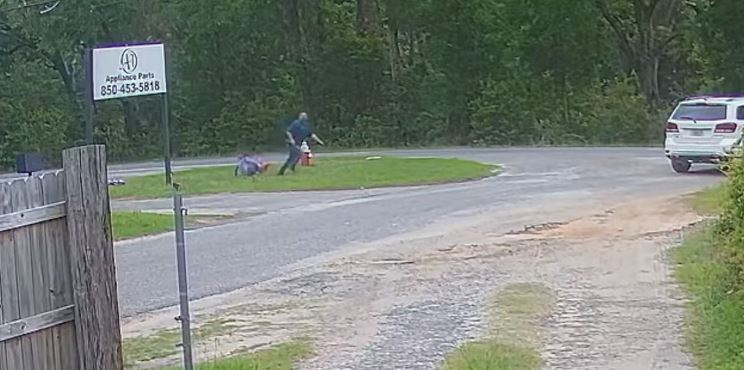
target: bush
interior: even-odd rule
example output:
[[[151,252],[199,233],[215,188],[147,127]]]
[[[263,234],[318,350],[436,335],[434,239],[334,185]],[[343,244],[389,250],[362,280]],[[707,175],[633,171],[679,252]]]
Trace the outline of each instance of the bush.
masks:
[[[662,126],[656,114],[648,111],[644,98],[639,95],[631,79],[620,79],[579,88],[566,85],[549,75],[533,76],[524,72],[506,79],[484,83],[480,95],[471,102],[472,139],[475,144],[503,144],[508,145],[531,144],[539,145],[614,144],[638,144],[657,143],[661,140]]]
[[[287,113],[279,100],[270,99],[266,101],[255,101],[243,102],[236,100],[231,102],[223,108],[221,114],[203,126],[198,133],[191,133],[183,138],[184,142],[182,149],[183,153],[194,155],[207,153],[212,154],[231,154],[241,151],[247,151],[263,149],[277,141],[276,134],[277,118]]]
[[[724,202],[724,211],[714,227],[703,226],[702,230],[686,236],[683,245],[675,251],[677,265],[676,274],[692,297],[690,304],[692,314],[689,318],[688,344],[696,357],[696,366],[703,370],[744,369],[744,293],[742,275],[744,268],[744,165],[739,159],[733,163],[727,197]]]
[[[163,152],[161,116],[157,110],[148,108],[159,107],[159,100],[152,99],[148,100],[139,100],[130,116],[131,122],[127,122],[122,105],[122,101],[99,102],[96,107],[95,124],[95,140],[106,144],[109,159],[113,161],[123,161],[137,159],[146,159],[161,156]],[[146,112],[157,112],[157,114],[142,114]]]
[[[744,178],[744,164],[741,159],[737,159],[731,166],[728,198],[722,215],[717,225],[716,231],[723,242],[722,256],[723,262],[727,265],[731,272],[732,289],[738,291],[742,290],[744,281],[744,221]]]
[[[560,142],[561,131],[557,123],[561,121],[560,113],[556,113],[556,100],[544,87],[551,82],[544,79],[536,78],[525,71],[520,72],[516,71],[513,75],[506,79],[488,81],[481,85],[481,94],[470,102],[470,113],[472,130],[471,137],[473,142],[479,144],[494,144],[509,145],[532,144],[555,144]]]
[[[61,156],[61,151],[68,143],[67,129],[72,119],[61,109],[41,105],[29,106],[0,103],[0,164],[0,168],[8,168],[12,167],[16,155],[23,152],[39,152],[52,162],[58,162]]]

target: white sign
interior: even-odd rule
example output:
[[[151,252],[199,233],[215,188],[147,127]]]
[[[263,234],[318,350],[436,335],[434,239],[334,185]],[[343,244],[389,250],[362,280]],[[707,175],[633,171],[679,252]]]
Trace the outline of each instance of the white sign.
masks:
[[[164,44],[146,44],[115,47],[97,48],[92,51],[92,84],[94,101],[157,94],[167,93]]]

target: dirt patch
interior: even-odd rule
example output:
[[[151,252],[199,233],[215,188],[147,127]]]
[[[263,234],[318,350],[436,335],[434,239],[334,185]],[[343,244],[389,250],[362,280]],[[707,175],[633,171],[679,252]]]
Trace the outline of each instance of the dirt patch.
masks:
[[[535,225],[528,225],[522,230],[510,232],[504,235],[503,240],[530,240],[541,239],[584,240],[599,239],[603,240],[635,238],[646,235],[663,233],[679,230],[701,221],[701,216],[695,212],[684,202],[679,199],[665,199],[641,200],[639,201],[626,203],[590,216],[577,219],[567,222],[557,222]]]
[[[480,216],[459,224],[458,229],[417,238],[392,239],[356,249],[357,253],[331,256],[312,265],[302,266],[282,277],[235,292],[194,302],[197,321],[228,320],[234,327],[230,334],[200,344],[196,354],[202,360],[300,337],[312,337],[317,356],[301,365],[305,369],[353,368],[358,369],[399,368],[439,368],[445,356],[467,341],[487,335],[487,302],[492,291],[526,281],[544,285],[554,293],[555,309],[541,324],[543,356],[549,369],[647,369],[663,362],[667,368],[681,369],[692,368],[679,343],[683,312],[680,295],[669,272],[664,253],[677,241],[678,231],[702,219],[675,199],[647,199],[607,207],[587,205],[589,216],[527,226],[512,232],[495,232],[493,221]],[[123,333],[129,337],[172,325],[173,310],[166,310],[126,320]]]
[[[684,202],[673,200],[664,200],[651,202],[645,201],[628,204],[585,219],[580,219],[545,233],[546,237],[553,238],[576,239],[596,239],[633,238],[645,235],[681,229],[699,221],[700,216],[688,208]]]

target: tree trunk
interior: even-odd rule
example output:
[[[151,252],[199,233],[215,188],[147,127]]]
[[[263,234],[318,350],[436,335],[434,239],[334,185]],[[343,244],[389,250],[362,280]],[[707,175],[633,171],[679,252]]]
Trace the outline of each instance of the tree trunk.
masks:
[[[79,106],[77,87],[74,78],[74,72],[70,70],[66,61],[62,57],[58,52],[49,58],[52,65],[59,75],[65,87],[65,89],[71,101],[75,106]]]
[[[389,37],[390,63],[391,77],[393,81],[396,81],[400,64],[401,57],[400,46],[400,38],[399,29],[396,20],[391,20],[388,27]]]
[[[409,32],[408,36],[409,40],[408,52],[409,56],[408,61],[408,66],[414,66],[416,61],[417,44],[416,39],[416,34],[413,32]]]
[[[141,129],[137,115],[138,108],[134,102],[128,99],[122,99],[121,104],[122,112],[124,116],[125,130],[127,137],[131,138],[135,138],[137,134],[141,132],[140,129]]]
[[[59,75],[62,81],[70,103],[71,108],[81,124],[85,121],[84,106],[84,100],[81,101],[79,94],[78,83],[75,79],[75,72],[58,52],[53,55],[43,52],[41,54],[46,57],[53,68]]]
[[[287,36],[287,43],[288,53],[295,66],[295,71],[296,77],[300,86],[302,97],[306,111],[313,117],[317,111],[317,107],[313,91],[313,72],[312,55],[311,51],[315,49],[306,29],[307,22],[314,22],[318,19],[311,14],[318,14],[320,3],[316,0],[284,0],[284,6],[285,32]]]
[[[661,100],[661,95],[659,79],[659,66],[668,44],[680,31],[675,29],[677,20],[682,14],[681,10],[684,3],[682,0],[656,0],[649,2],[638,0],[632,1],[632,15],[625,15],[612,9],[608,4],[608,0],[595,0],[595,5],[615,35],[623,55],[623,66],[636,71],[641,91],[651,106],[658,106]]]
[[[377,30],[377,15],[376,0],[357,0],[357,23],[358,31],[362,33],[369,34],[375,33]]]
[[[638,37],[636,44],[636,53],[637,71],[640,87],[649,104],[653,107],[657,106],[660,98],[658,75],[659,55],[662,51],[657,46],[657,32],[653,16],[655,9],[640,2],[636,1],[634,4],[637,21],[636,26]]]
[[[639,67],[638,76],[641,89],[649,104],[653,107],[657,107],[660,100],[659,77],[659,57],[648,55],[641,55],[639,62]]]

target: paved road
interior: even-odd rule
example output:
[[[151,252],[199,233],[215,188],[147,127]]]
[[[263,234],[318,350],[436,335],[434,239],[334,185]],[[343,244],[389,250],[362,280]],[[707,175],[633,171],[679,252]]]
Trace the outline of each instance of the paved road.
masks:
[[[457,157],[504,165],[505,173],[498,177],[476,182],[428,187],[307,193],[227,195],[189,199],[186,204],[192,208],[217,208],[246,211],[255,215],[236,223],[189,232],[187,238],[192,298],[198,298],[230,291],[276,276],[293,263],[329,252],[354,248],[363,243],[418,230],[441,221],[452,222],[458,218],[476,214],[493,214],[495,223],[507,222],[511,208],[534,207],[536,216],[540,215],[540,207],[551,202],[571,202],[578,207],[593,198],[610,196],[683,194],[718,182],[723,178],[715,172],[707,171],[682,176],[672,173],[660,149],[589,148],[585,149],[463,149],[391,152],[396,155]],[[177,294],[173,237],[168,236],[118,245],[116,251],[121,310],[124,316],[177,304]],[[114,208],[169,208],[170,202],[158,201],[114,203]],[[141,165],[115,169],[129,173],[144,173],[155,169]],[[185,166],[223,163],[229,159],[184,163]]]

